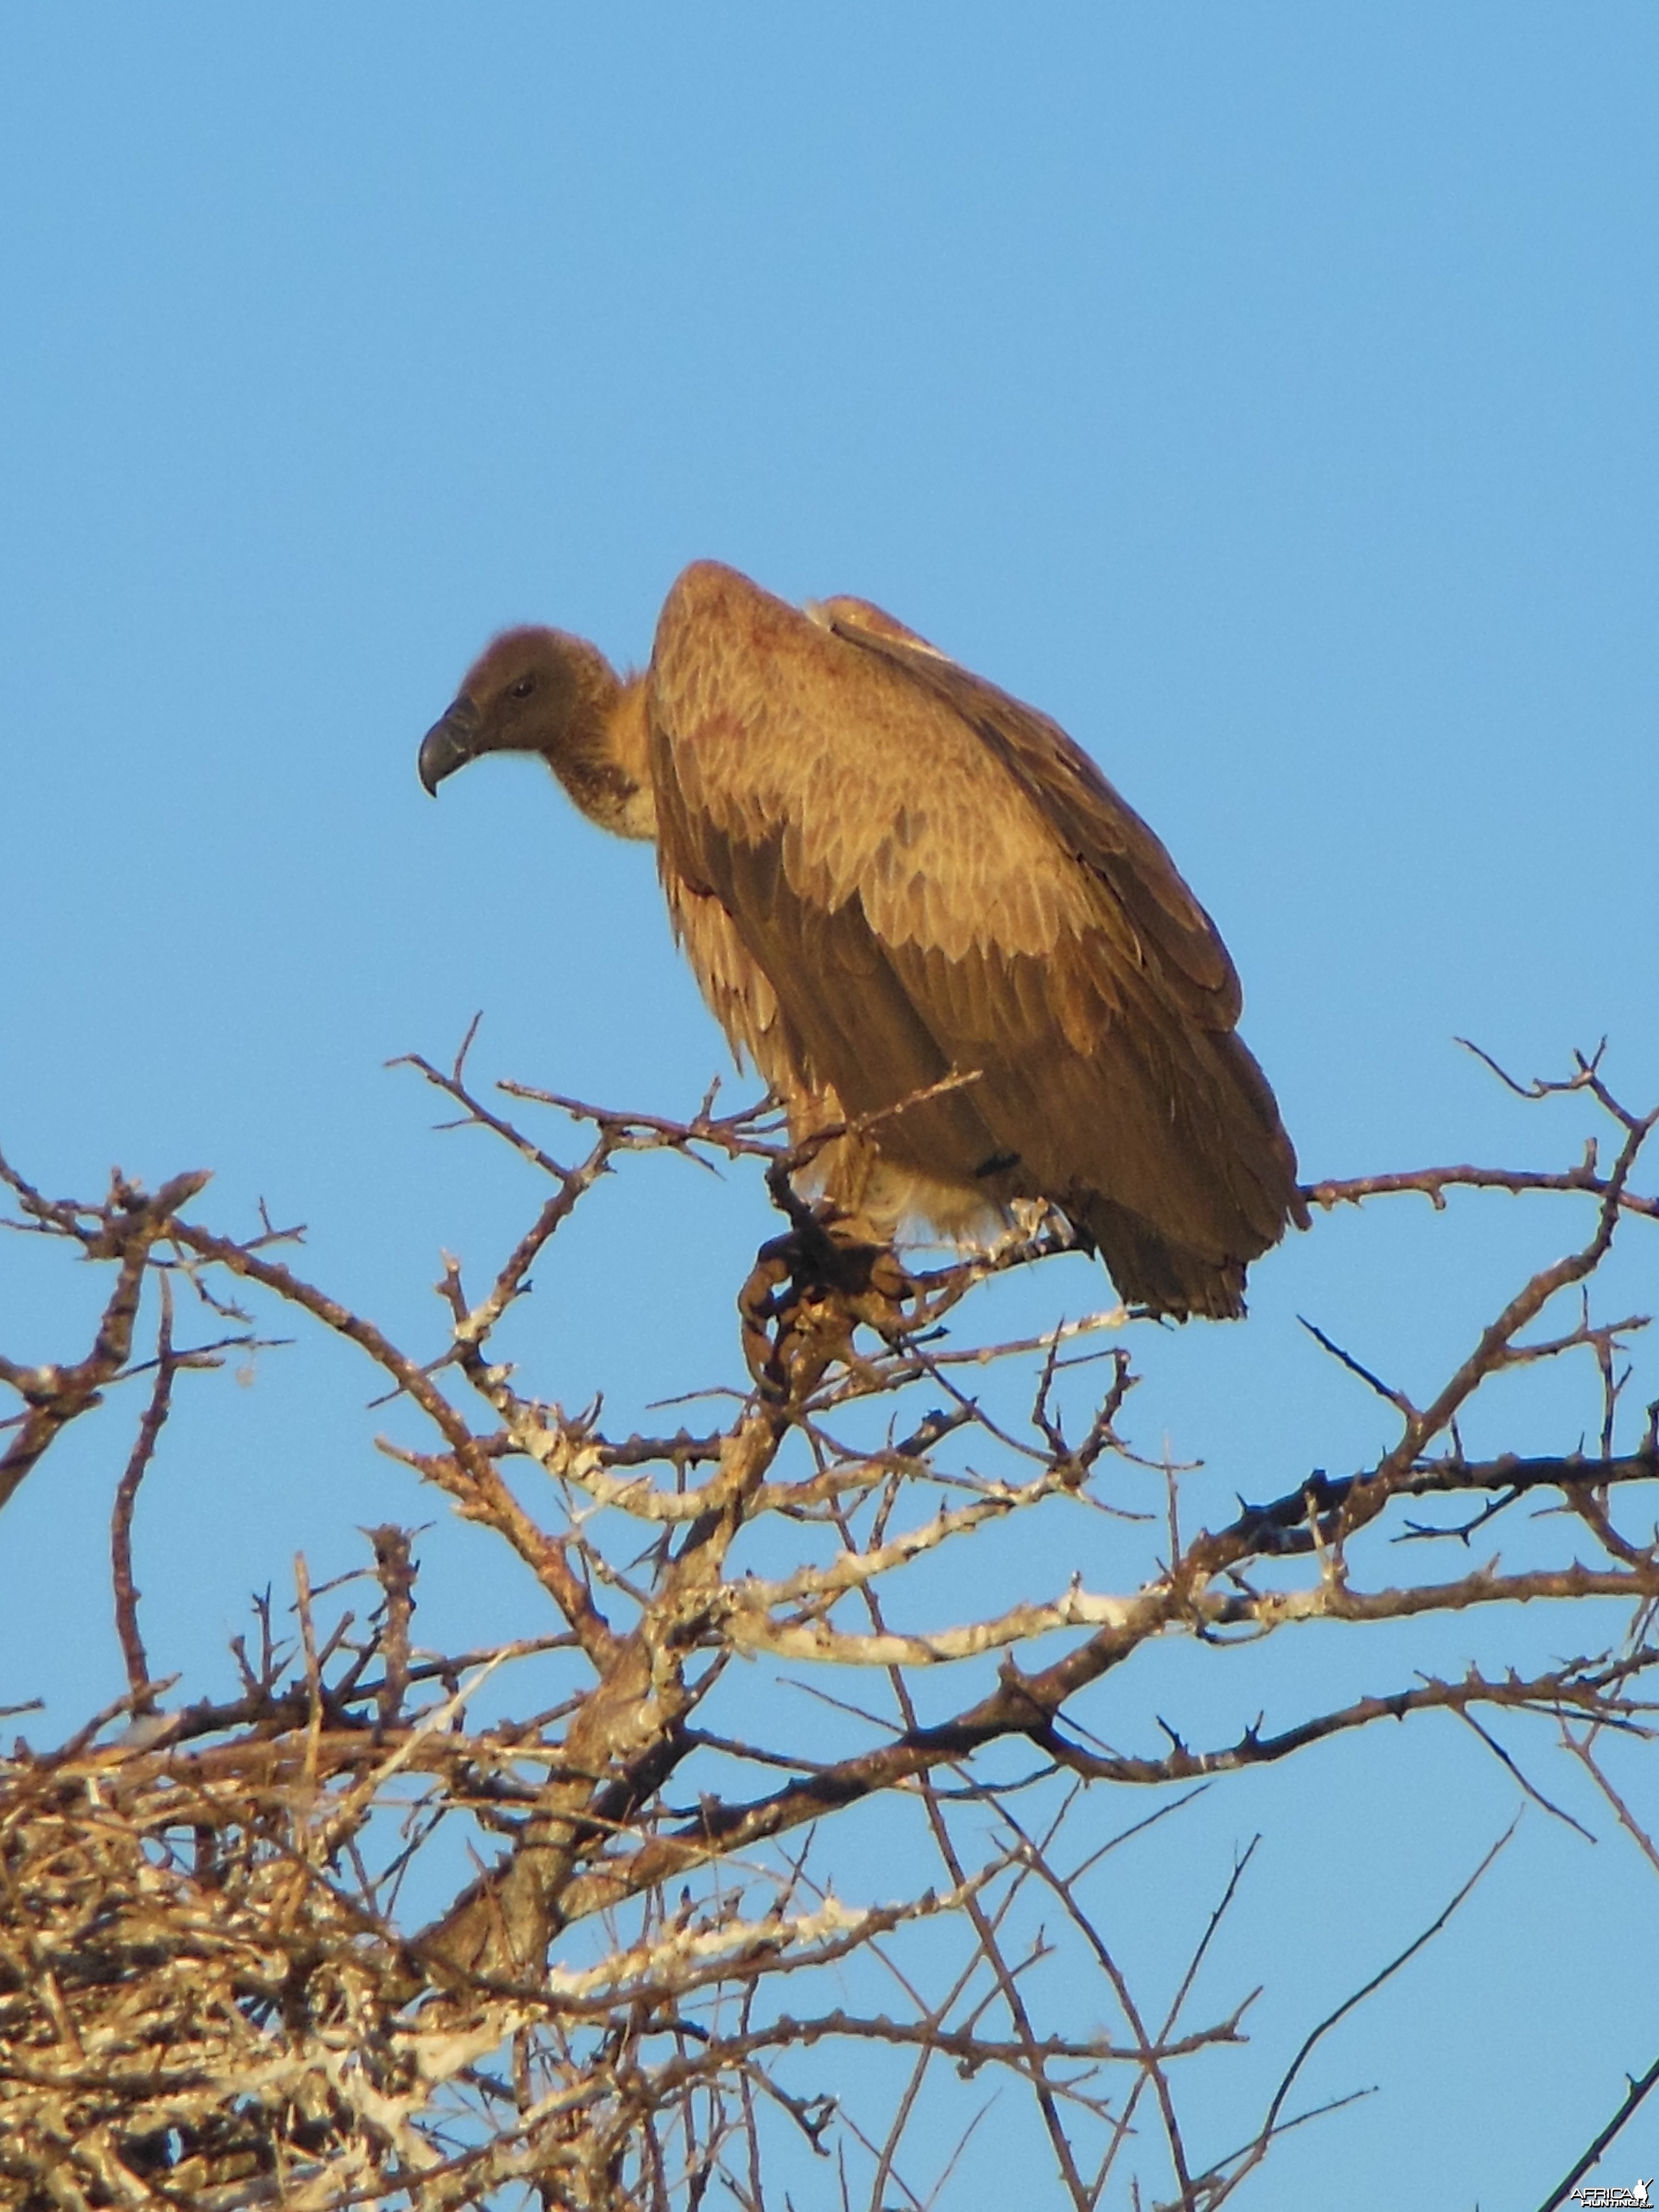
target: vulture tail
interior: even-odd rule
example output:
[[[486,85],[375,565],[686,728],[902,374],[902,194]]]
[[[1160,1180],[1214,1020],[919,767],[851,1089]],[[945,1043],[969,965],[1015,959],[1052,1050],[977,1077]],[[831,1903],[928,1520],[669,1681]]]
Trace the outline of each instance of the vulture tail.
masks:
[[[1066,1209],[1092,1243],[1125,1304],[1146,1306],[1157,1314],[1183,1321],[1194,1316],[1212,1319],[1241,1318],[1244,1314],[1245,1263],[1239,1261],[1222,1261],[1171,1243],[1138,1215],[1107,1199],[1091,1194],[1079,1207]]]

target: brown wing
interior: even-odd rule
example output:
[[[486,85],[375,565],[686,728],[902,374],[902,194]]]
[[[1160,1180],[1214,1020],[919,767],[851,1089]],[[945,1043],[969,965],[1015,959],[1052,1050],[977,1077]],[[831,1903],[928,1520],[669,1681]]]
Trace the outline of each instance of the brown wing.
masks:
[[[661,872],[675,937],[685,950],[705,998],[740,1062],[747,1057],[788,1108],[791,1127],[798,1137],[817,1123],[842,1119],[839,1103],[813,1066],[801,1038],[783,1012],[768,976],[747,949],[731,914],[719,897],[666,867]]]
[[[884,1157],[939,1184],[1054,1200],[1097,1241],[1123,1292],[1171,1311],[1237,1311],[1244,1264],[1276,1239],[1295,1200],[1292,1158],[1264,1079],[1234,1035],[1237,982],[1218,938],[1155,837],[1056,726],[855,603],[831,602],[815,623],[729,570],[705,562],[685,572],[664,607],[652,663],[653,762],[661,869],[677,908],[712,899],[769,989],[805,1081],[833,1089],[848,1113],[874,1113],[953,1073],[978,1072],[973,1085],[884,1124],[878,1140]]]
[[[1164,979],[1175,988],[1190,1016],[1212,1030],[1232,1030],[1242,1008],[1242,993],[1232,963],[1212,920],[1188,890],[1159,838],[1110,784],[1091,757],[1054,721],[967,671],[896,624],[871,624],[850,601],[833,602],[835,634],[898,665],[969,724],[1036,805],[1073,857],[1097,874],[1136,931],[1155,952]]]

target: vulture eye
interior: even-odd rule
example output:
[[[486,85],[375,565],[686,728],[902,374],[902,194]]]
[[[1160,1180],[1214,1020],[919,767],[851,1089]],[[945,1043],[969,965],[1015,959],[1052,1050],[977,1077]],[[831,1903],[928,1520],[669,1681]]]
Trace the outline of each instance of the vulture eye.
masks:
[[[536,680],[533,675],[526,675],[517,681],[509,688],[509,696],[515,698],[522,698],[529,696],[534,691]]]

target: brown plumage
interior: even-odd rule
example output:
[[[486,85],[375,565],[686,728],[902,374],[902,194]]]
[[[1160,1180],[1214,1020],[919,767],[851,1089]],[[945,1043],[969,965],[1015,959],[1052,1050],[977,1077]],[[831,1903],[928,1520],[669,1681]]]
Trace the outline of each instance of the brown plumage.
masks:
[[[820,1188],[880,1237],[909,1220],[962,1237],[1005,1220],[1014,1199],[1048,1200],[1099,1250],[1124,1297],[1173,1316],[1241,1314],[1246,1265],[1306,1215],[1271,1089],[1235,1030],[1242,994],[1224,945],[1157,838],[1056,724],[975,677],[866,601],[838,598],[802,614],[724,566],[699,562],[680,575],[663,607],[648,671],[623,681],[591,644],[549,629],[510,629],[489,644],[420,749],[426,787],[488,750],[538,751],[588,817],[623,836],[654,838],[672,924],[720,1026],[784,1099],[795,1136],[885,1110],[956,1073],[975,1079],[830,1146],[817,1164]]]

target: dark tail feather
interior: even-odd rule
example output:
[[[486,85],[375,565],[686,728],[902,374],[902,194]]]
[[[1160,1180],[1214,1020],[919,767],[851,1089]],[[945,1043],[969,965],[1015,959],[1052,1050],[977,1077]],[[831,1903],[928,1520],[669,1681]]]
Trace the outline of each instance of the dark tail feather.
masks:
[[[1092,1241],[1125,1304],[1144,1305],[1157,1314],[1182,1321],[1193,1316],[1218,1319],[1241,1318],[1244,1314],[1245,1263],[1233,1261],[1218,1261],[1206,1255],[1170,1243],[1141,1218],[1111,1201],[1096,1196],[1073,1218]]]

